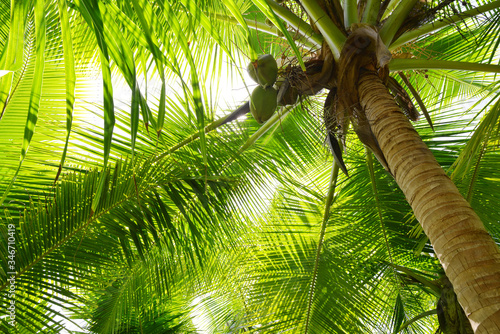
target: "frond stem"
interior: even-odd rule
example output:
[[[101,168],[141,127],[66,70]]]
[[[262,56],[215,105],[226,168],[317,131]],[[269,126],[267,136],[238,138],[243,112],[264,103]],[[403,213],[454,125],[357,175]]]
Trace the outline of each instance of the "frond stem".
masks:
[[[339,173],[339,167],[334,160],[330,182],[330,186],[327,195],[325,203],[325,209],[317,248],[316,252],[315,263],[312,277],[310,290],[309,295],[309,299],[306,318],[305,328],[304,333],[307,334],[310,321],[312,305],[313,301],[317,278],[320,257],[327,225],[328,219],[330,215],[330,208],[334,201],[333,199]]]
[[[472,71],[483,72],[500,73],[500,66],[498,65],[476,63],[470,62],[452,61],[428,59],[411,59],[393,58],[389,64],[390,72],[397,71],[427,69],[456,70]]]
[[[430,281],[430,280],[420,275],[405,267],[394,264],[391,263],[390,266],[397,270],[401,271],[402,272],[416,280],[431,290],[431,293],[435,296],[439,298],[441,294],[441,289],[434,281]]]
[[[480,163],[483,157],[486,150],[487,144],[488,144],[489,134],[488,134],[485,139],[475,165],[473,174],[469,185],[467,194],[466,199],[470,204],[472,199],[474,186],[476,184],[480,167]]]
[[[300,33],[306,38],[317,46],[320,47],[324,38],[319,34],[315,33],[311,26],[288,9],[278,4],[272,0],[265,0],[267,4],[271,7],[275,14],[286,22]]]
[[[348,29],[353,23],[357,23],[358,22],[357,1],[355,0],[345,0],[344,9],[344,24],[346,29]]]
[[[421,26],[421,27],[403,34],[395,41],[389,46],[389,50],[393,50],[398,48],[409,42],[418,38],[422,36],[439,30],[443,28],[451,25],[466,18],[474,17],[495,9],[500,8],[500,1],[494,1],[494,2],[483,5],[456,15],[450,17],[442,21],[434,22]]]
[[[313,32],[313,35],[309,34],[306,28],[306,32],[300,29],[297,29],[300,37],[296,40],[301,44],[309,48],[320,47],[322,42],[322,36],[317,34]],[[256,20],[245,19],[244,19],[249,29],[253,29],[257,31],[264,32],[268,34],[280,37],[280,31],[275,27],[270,27],[264,23]],[[233,17],[221,14],[217,14],[215,16],[218,20],[241,26],[241,24]]]
[[[414,322],[428,316],[433,315],[438,313],[437,309],[432,309],[434,310],[431,310],[421,313],[410,320],[406,322],[400,326],[399,331],[400,332],[410,325]]]
[[[362,17],[362,22],[367,23],[371,25],[375,25],[377,21],[377,19],[381,4],[381,0],[368,0]]]
[[[380,31],[380,35],[384,44],[386,45],[390,45],[396,33],[403,23],[407,17],[409,13],[413,8],[418,0],[402,0],[391,14],[385,23]]]
[[[315,0],[301,0],[300,2],[312,20],[316,25],[322,34],[324,38],[331,50],[335,60],[339,60],[341,49],[346,39],[344,35],[337,27]]]
[[[387,250],[390,263],[392,264],[394,263],[387,235],[386,227],[383,220],[382,213],[380,207],[380,202],[376,182],[374,171],[373,162],[372,152],[365,146],[365,150],[366,160],[370,176],[373,194],[375,199],[375,205],[376,203],[378,217],[381,225],[385,243]]]
[[[286,106],[282,111],[278,111],[252,135],[241,147],[238,152],[238,155],[242,153],[255,143],[255,142],[280,120],[284,117],[287,116],[290,111],[294,106]]]

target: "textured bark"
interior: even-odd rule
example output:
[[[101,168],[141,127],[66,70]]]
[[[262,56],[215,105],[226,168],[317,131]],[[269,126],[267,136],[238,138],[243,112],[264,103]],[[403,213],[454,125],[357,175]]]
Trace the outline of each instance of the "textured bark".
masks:
[[[387,161],[390,171],[405,195],[424,231],[429,238],[440,261],[475,332],[476,333],[500,333],[500,252],[495,242],[487,232],[479,218],[437,162],[431,152],[398,107],[394,100],[376,74],[372,72],[367,72],[360,75],[359,90],[360,103],[365,112],[372,130]]]

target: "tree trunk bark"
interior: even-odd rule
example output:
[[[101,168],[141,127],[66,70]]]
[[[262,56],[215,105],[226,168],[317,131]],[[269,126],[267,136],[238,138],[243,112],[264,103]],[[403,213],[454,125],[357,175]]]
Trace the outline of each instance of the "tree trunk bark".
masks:
[[[390,171],[405,195],[424,231],[429,238],[442,265],[473,328],[475,333],[500,333],[500,250],[486,230],[479,218],[437,162],[431,152],[419,136],[374,71],[361,74],[359,81],[359,100],[365,112],[372,130],[387,161]]]

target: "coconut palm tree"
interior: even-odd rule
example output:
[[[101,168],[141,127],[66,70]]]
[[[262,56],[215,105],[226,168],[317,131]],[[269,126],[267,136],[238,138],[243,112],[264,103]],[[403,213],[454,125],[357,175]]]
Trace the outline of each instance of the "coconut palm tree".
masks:
[[[89,332],[257,332],[430,332],[496,333],[500,327],[500,256],[495,239],[499,237],[498,184],[498,64],[499,1],[359,1],[317,0],[187,1],[14,0],[1,2],[2,68],[0,91],[3,162],[2,183],[2,276],[4,331],[35,332],[60,332],[74,321]],[[280,64],[276,82],[278,110],[262,125],[246,115],[258,101],[239,101],[239,107],[224,115],[217,104],[221,76],[244,77],[246,63],[258,70],[257,54],[273,54]],[[410,124],[418,119],[418,108],[426,120]],[[325,137],[334,154],[327,153]],[[248,92],[255,85],[246,80]],[[96,82],[102,92],[96,97]],[[116,96],[123,91],[124,102]]]

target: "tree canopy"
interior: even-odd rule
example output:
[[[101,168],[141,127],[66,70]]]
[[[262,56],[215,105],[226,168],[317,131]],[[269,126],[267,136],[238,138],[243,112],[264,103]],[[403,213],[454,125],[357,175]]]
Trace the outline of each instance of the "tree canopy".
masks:
[[[392,58],[387,66],[396,101],[409,112],[418,111],[421,115],[414,127],[498,244],[500,236],[499,76],[500,1],[223,0],[219,1],[157,0],[0,0],[0,113],[0,143],[1,245],[2,331],[8,333],[61,333],[67,330],[85,333],[252,333],[423,333],[448,332],[438,314],[454,294],[433,249],[396,182],[350,128],[340,138],[345,174],[330,152],[324,106],[329,94],[322,86],[306,91],[309,75],[326,47],[337,64],[353,23],[366,23],[376,27]],[[278,79],[302,81],[305,88],[289,94],[266,123],[260,124],[249,114],[248,97],[256,85],[247,74],[247,65],[263,54],[271,54],[278,62]],[[14,304],[15,330],[10,322]]]

